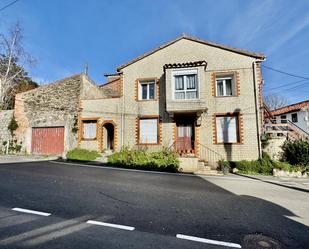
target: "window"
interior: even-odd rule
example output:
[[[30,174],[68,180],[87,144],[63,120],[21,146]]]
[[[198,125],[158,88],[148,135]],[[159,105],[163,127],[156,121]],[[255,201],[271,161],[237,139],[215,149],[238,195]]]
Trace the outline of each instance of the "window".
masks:
[[[147,80],[143,81],[139,81],[139,100],[151,100],[155,99],[155,80],[149,80],[145,81]]]
[[[298,117],[297,113],[293,113],[292,115],[291,113],[292,122],[296,123],[297,121],[298,123]]]
[[[96,139],[97,133],[96,135],[97,125],[97,120],[84,120],[82,121],[83,127],[83,139],[89,140]]]
[[[235,90],[234,77],[232,76],[221,76],[216,78],[216,96],[234,96],[236,91]]]
[[[224,116],[216,116],[216,119],[217,143],[235,143],[240,142],[239,136],[239,132],[238,115],[226,116],[228,115]]]
[[[158,142],[158,118],[149,118],[145,119],[140,119],[139,122],[139,143],[142,144],[157,144]]]
[[[198,97],[198,83],[197,70],[186,70],[184,71],[177,71],[173,72],[174,82],[174,99],[197,99]]]
[[[280,118],[281,119],[281,123],[287,123],[287,116],[285,115],[281,115]]]

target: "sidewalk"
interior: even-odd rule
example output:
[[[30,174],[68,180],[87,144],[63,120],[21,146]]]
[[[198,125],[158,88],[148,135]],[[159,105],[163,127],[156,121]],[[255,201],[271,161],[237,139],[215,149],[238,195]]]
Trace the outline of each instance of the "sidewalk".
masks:
[[[293,188],[297,189],[301,189],[309,191],[309,178],[304,178],[284,177],[264,176],[262,175],[248,175],[238,174],[232,176],[237,176],[245,178],[248,178],[261,181],[268,183],[275,184],[281,186]]]
[[[11,163],[19,163],[26,162],[41,161],[54,160],[58,158],[55,156],[42,156],[36,155],[38,156],[32,155],[0,155],[0,164]]]

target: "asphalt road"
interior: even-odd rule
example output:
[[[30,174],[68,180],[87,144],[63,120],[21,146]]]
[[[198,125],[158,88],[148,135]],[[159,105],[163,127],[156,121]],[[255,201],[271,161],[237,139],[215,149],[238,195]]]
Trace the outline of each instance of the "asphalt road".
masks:
[[[309,248],[309,230],[307,226],[288,217],[294,214],[289,210],[268,200],[248,195],[237,195],[213,183],[215,178],[210,181],[197,176],[141,172],[112,169],[82,167],[44,161],[10,164],[0,164],[0,248],[100,248],[231,248],[240,244],[244,248]],[[49,216],[30,214],[12,210],[13,207],[49,213]],[[201,242],[178,238],[181,235],[198,237]],[[104,223],[100,225],[85,223],[90,220]],[[122,227],[110,227],[110,224],[126,226]],[[222,245],[212,245],[216,241]],[[269,183],[269,192],[273,188]],[[290,190],[292,195],[297,190]],[[250,190],[250,179],[247,186]]]

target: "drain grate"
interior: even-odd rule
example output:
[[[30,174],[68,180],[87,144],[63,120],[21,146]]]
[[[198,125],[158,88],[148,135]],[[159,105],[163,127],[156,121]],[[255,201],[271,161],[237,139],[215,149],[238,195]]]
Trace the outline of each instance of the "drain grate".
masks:
[[[284,249],[284,248],[280,242],[272,238],[259,234],[252,234],[248,235],[245,235],[242,244],[242,248],[247,249]]]

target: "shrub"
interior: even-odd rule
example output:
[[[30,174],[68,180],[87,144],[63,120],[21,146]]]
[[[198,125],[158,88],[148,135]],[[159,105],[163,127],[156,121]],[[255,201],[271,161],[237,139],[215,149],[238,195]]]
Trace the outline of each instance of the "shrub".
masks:
[[[276,164],[274,166],[275,170],[276,169],[287,171],[291,171],[293,170],[291,165],[289,163],[285,162],[276,162]]]
[[[309,165],[309,142],[308,140],[306,141],[287,141],[283,144],[282,149],[283,151],[282,156],[282,160],[288,162],[293,165],[299,164],[304,166]]]
[[[228,174],[231,170],[230,162],[229,161],[221,160],[218,162],[219,170],[221,170],[224,174]]]
[[[264,153],[263,152],[262,158],[261,158],[257,160],[247,161],[248,160],[236,161],[230,162],[230,166],[233,168],[237,168],[239,173],[250,174],[265,174],[269,175],[272,174],[272,171],[274,167],[275,162],[271,160],[268,154]]]
[[[163,149],[162,151],[156,152],[148,152],[144,150],[135,150],[124,147],[120,152],[112,154],[108,158],[108,163],[113,166],[120,167],[139,169],[159,171],[177,172],[179,167],[179,161],[177,155],[171,151],[167,149]]]
[[[90,151],[91,150],[81,149],[76,149],[78,148],[74,149],[69,151],[68,152],[66,156],[68,160],[85,161],[92,161],[96,159],[96,158],[100,156],[99,152],[98,152],[94,150]]]
[[[0,153],[4,153],[8,152],[10,154],[17,154],[21,152],[22,146],[22,142],[17,143],[19,142],[16,140],[9,140],[11,141],[6,141],[2,142],[2,148],[0,149]]]
[[[12,117],[10,122],[8,126],[8,130],[9,130],[12,136],[13,136],[14,131],[18,128],[18,124],[14,117]]]

